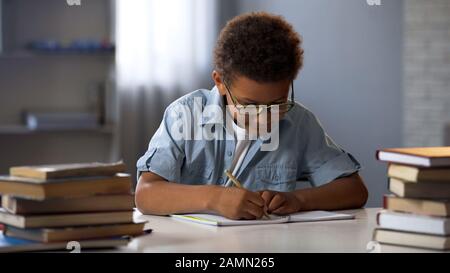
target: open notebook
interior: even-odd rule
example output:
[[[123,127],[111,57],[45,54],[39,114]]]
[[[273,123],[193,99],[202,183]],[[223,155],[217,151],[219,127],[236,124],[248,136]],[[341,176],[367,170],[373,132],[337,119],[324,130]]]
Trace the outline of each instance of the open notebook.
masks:
[[[343,220],[354,219],[353,215],[337,213],[325,211],[311,211],[307,212],[302,212],[291,214],[286,216],[282,216],[270,215],[270,219],[246,220],[232,220],[221,216],[209,214],[177,214],[171,215],[171,217],[184,220],[191,221],[197,223],[216,226],[227,226],[250,225],[273,224],[293,222],[307,222],[320,221],[339,220]]]

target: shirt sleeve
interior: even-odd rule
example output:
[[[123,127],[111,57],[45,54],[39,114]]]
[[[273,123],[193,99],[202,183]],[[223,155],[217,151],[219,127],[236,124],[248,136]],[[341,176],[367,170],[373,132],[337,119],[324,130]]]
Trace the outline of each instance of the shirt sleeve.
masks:
[[[305,111],[305,115],[302,121],[301,132],[299,132],[304,141],[303,157],[300,163],[301,177],[308,179],[313,186],[321,186],[338,178],[350,175],[360,170],[361,166],[359,162],[349,153],[348,153],[341,148],[327,135],[318,119],[309,111]]]
[[[152,172],[172,182],[179,182],[181,174],[181,169],[185,155],[184,154],[183,145],[184,141],[173,136],[172,130],[176,130],[179,117],[173,107],[169,106],[164,113],[163,119],[158,129],[152,138],[148,146],[148,149],[145,153],[137,162],[137,178],[139,178],[142,172]]]

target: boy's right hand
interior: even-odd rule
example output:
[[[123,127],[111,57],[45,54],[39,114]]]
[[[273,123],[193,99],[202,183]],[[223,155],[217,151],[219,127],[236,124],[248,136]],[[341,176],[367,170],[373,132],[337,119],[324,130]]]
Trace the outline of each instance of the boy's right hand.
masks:
[[[249,191],[244,189],[233,187],[220,187],[216,196],[216,200],[213,200],[214,210],[218,213],[230,219],[236,219],[234,220],[243,219],[260,219],[264,214],[264,207],[265,203],[264,200],[259,193]]]

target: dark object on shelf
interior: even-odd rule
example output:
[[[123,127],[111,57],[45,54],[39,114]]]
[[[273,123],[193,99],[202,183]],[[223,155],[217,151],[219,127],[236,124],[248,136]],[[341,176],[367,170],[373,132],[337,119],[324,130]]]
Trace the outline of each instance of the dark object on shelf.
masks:
[[[31,130],[44,130],[65,129],[69,130],[84,129],[94,129],[99,127],[98,118],[97,113],[82,112],[25,112],[25,120],[27,128]]]
[[[101,41],[89,39],[78,39],[73,41],[67,45],[62,44],[61,42],[54,40],[39,40],[30,42],[27,46],[29,50],[40,53],[106,53],[110,53],[115,51],[115,45],[107,40],[101,40]]]

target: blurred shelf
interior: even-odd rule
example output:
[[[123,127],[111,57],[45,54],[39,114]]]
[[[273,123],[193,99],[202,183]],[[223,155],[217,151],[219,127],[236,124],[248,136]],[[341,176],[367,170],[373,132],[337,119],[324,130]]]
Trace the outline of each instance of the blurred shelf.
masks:
[[[17,51],[7,51],[0,53],[0,59],[19,59],[42,58],[53,58],[66,57],[70,58],[89,57],[115,58],[115,51],[107,51],[103,52],[99,51],[89,52],[38,52],[26,50],[19,50]]]
[[[108,125],[100,126],[97,128],[91,128],[81,129],[83,128],[75,129],[59,129],[33,130],[23,125],[0,125],[0,136],[11,135],[24,135],[56,133],[93,133],[111,135],[114,133],[114,125]]]

